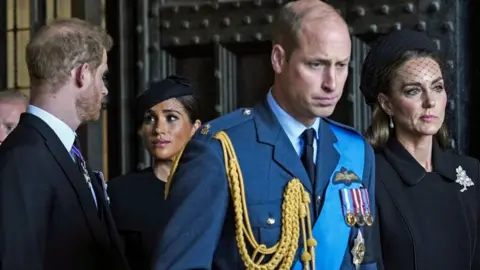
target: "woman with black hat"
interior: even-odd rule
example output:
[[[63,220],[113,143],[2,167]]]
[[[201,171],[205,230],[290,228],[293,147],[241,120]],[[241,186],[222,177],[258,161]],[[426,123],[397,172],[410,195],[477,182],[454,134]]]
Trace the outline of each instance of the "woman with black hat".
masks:
[[[162,229],[162,210],[164,206],[164,195],[165,185],[169,175],[173,159],[181,150],[201,124],[199,118],[199,110],[194,88],[187,79],[176,76],[171,76],[159,82],[151,84],[149,88],[137,98],[136,117],[138,132],[147,150],[153,158],[152,166],[141,171],[130,173],[112,180],[108,182],[108,190],[112,212],[116,225],[124,244],[126,255],[132,270],[150,269],[151,258],[157,239],[157,233]]]
[[[363,65],[361,87],[367,103],[372,106],[372,122],[366,133],[366,137],[376,151],[376,198],[378,217],[374,225],[379,227],[383,261],[386,270],[403,270],[418,269],[455,270],[480,269],[479,261],[480,199],[480,166],[477,160],[469,157],[458,155],[448,150],[450,144],[444,119],[447,100],[447,94],[436,45],[430,38],[420,32],[405,30],[393,32],[374,43]]]

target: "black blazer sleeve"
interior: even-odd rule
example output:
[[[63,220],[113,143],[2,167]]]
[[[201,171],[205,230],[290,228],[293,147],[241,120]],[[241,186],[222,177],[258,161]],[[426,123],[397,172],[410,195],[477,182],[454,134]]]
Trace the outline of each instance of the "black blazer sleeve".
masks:
[[[51,207],[51,191],[41,175],[46,175],[40,171],[32,171],[32,164],[37,164],[34,168],[43,168],[38,163],[42,161],[39,151],[22,146],[13,149],[8,153],[3,153],[0,157],[0,242],[1,262],[0,269],[5,270],[39,270],[43,269],[43,256],[47,239],[47,234],[48,218]]]
[[[476,225],[477,230],[476,234],[475,247],[473,256],[474,256],[472,265],[471,269],[480,269],[480,163],[477,159],[476,163],[477,171],[476,179],[474,179],[474,181],[476,186],[477,196],[476,194],[477,202],[477,221]]]

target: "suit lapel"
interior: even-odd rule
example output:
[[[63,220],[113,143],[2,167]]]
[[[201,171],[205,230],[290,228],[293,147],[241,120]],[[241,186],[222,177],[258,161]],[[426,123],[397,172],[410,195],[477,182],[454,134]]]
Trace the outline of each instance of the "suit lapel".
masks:
[[[94,238],[99,242],[105,242],[105,234],[102,234],[102,229],[100,221],[97,214],[97,210],[90,190],[82,174],[73,160],[69,153],[65,148],[56,134],[49,126],[36,116],[29,114],[22,114],[22,120],[37,130],[45,139],[45,144],[54,157],[57,162],[61,167],[76,193],[86,219],[91,229]]]
[[[268,105],[266,99],[254,108],[256,112],[254,118],[258,140],[261,143],[270,144],[273,148],[273,160],[286,171],[294,177],[299,179],[311,194],[313,191],[312,184],[304,167],[299,156],[297,154],[288,137]]]
[[[109,204],[106,199],[106,194],[105,179],[99,175],[99,172],[94,172],[91,168],[87,162],[87,168],[91,177],[93,185],[96,191],[96,195],[99,214],[100,212],[106,229],[106,232],[109,238],[109,244],[116,250],[119,257],[116,258],[116,260],[122,260],[123,265],[127,265],[121,246],[117,228],[116,228],[114,220],[110,210]]]
[[[110,208],[105,196],[106,192],[106,187],[104,186],[105,180],[96,173],[92,173],[94,181],[97,183],[98,192],[97,201],[99,201],[99,209],[101,209],[103,213],[103,217],[104,223],[106,227],[110,242],[113,248],[115,248],[117,252],[120,256],[115,260],[122,260],[123,264],[127,265],[127,261],[125,259],[121,246],[117,228],[110,210]]]
[[[319,140],[317,143],[316,172],[316,177],[315,194],[323,194],[323,192],[330,182],[331,176],[338,163],[340,156],[334,145],[337,140],[328,123],[323,120],[320,120],[319,131]]]

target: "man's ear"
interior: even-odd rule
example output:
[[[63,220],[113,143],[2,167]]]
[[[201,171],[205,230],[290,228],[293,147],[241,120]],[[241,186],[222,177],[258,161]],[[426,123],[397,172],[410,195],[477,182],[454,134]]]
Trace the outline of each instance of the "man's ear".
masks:
[[[380,105],[384,112],[390,116],[393,116],[393,111],[391,102],[388,96],[383,93],[380,93],[377,99]]]
[[[89,64],[87,63],[85,63],[83,64],[75,70],[75,80],[74,80],[77,86],[77,87],[81,88],[89,83],[90,77],[91,75],[89,69]]]
[[[282,46],[278,44],[275,44],[272,49],[271,54],[271,61],[273,69],[277,74],[280,73],[281,73],[283,65],[285,64],[286,58],[286,53]]]

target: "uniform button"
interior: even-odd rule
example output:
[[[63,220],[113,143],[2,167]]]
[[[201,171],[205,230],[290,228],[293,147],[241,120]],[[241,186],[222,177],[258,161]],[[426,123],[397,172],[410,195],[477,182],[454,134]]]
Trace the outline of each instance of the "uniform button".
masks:
[[[317,196],[316,200],[318,201],[316,202],[320,202],[322,198],[321,196]]]
[[[272,225],[275,223],[275,219],[270,217],[269,217],[266,222],[267,224]]]

